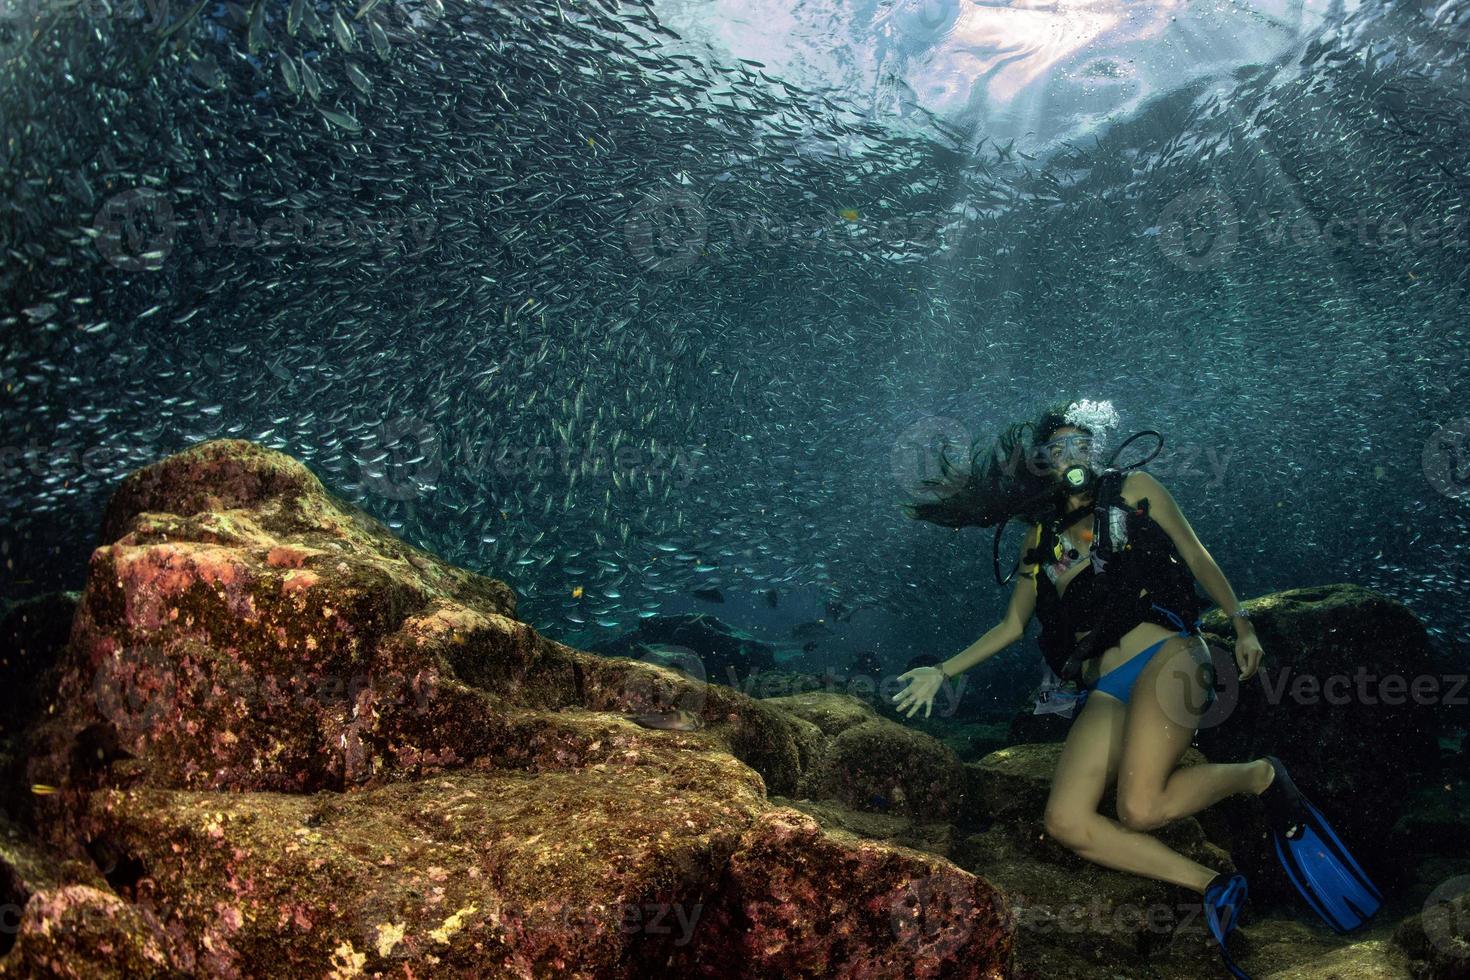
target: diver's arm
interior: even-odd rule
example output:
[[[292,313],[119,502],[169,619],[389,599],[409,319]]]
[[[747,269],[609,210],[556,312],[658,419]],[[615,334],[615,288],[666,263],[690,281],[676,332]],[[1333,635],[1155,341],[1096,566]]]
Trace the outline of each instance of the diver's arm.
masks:
[[[1023,563],[1016,575],[1016,582],[1006,611],[1000,623],[990,629],[967,648],[943,662],[940,666],[947,677],[954,677],[1023,638],[1026,624],[1033,612],[1036,605],[1035,566]],[[1022,545],[1022,556],[1039,540],[1039,527],[1033,527]]]
[[[1149,473],[1140,470],[1130,474],[1126,479],[1124,498],[1130,503],[1142,498],[1149,499],[1149,515],[1166,531],[1195,578],[1226,615],[1234,627],[1237,637],[1253,635],[1254,628],[1248,619],[1230,616],[1241,606],[1223,572],[1198,538],[1167,489]]]

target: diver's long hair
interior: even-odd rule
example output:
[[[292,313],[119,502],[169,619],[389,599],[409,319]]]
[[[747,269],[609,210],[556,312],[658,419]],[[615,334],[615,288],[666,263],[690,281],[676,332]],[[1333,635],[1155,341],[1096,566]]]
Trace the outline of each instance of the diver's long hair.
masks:
[[[969,526],[991,527],[1015,517],[1034,524],[1053,517],[1065,493],[1043,466],[1037,466],[1035,453],[1060,427],[1069,426],[1093,435],[1089,427],[1067,422],[1065,415],[1074,399],[1051,404],[1041,410],[1034,421],[1023,421],[1008,426],[988,449],[976,440],[971,443],[968,469],[957,466],[941,448],[938,461],[940,477],[921,481],[938,499],[903,503],[903,508],[910,517],[953,528]]]

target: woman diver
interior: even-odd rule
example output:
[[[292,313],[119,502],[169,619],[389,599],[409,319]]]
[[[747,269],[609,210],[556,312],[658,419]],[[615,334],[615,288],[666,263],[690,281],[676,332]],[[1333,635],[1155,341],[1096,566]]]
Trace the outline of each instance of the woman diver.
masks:
[[[1059,756],[1043,818],[1046,833],[1084,858],[1108,867],[1180,885],[1202,894],[1207,923],[1231,972],[1243,978],[1224,947],[1246,895],[1245,877],[1214,871],[1169,848],[1148,832],[1237,793],[1262,794],[1284,867],[1318,914],[1341,932],[1356,927],[1376,910],[1379,895],[1275,758],[1178,767],[1213,696],[1207,647],[1199,631],[1200,603],[1193,584],[1197,579],[1235,627],[1234,658],[1242,680],[1256,674],[1264,652],[1228,581],[1162,484],[1135,464],[1119,470],[1110,466],[1134,435],[1105,458],[1102,450],[1119,419],[1110,402],[1080,401],[1050,407],[1036,422],[1011,425],[983,465],[974,454],[967,474],[941,459],[940,499],[905,505],[909,515],[951,527],[996,525],[995,567],[1000,584],[999,541],[1006,522],[1017,516],[1031,525],[1020,550],[1018,576],[1002,621],[964,650],[936,666],[918,667],[899,676],[909,685],[892,699],[909,718],[922,706],[927,716],[940,685],[1021,639],[1034,611],[1042,625],[1039,643],[1051,673],[1081,686],[1076,714]],[[1117,781],[1117,820],[1097,811],[1106,787]],[[1322,859],[1322,841],[1331,841],[1331,862]]]

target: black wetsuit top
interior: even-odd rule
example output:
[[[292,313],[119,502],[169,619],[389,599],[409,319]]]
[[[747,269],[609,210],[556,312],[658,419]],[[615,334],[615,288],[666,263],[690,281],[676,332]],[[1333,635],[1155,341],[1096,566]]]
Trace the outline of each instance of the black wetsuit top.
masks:
[[[1102,475],[1094,495],[1093,560],[1066,585],[1064,595],[1059,595],[1048,564],[1062,557],[1058,532],[1043,524],[1041,543],[1024,556],[1037,587],[1036,613],[1042,629],[1038,642],[1049,667],[1066,681],[1079,679],[1084,662],[1102,655],[1140,622],[1154,622],[1175,630],[1177,624],[1152,606],[1156,603],[1178,615],[1185,624],[1194,624],[1203,605],[1194,588],[1194,578],[1165,530],[1149,516],[1147,498],[1130,508],[1121,498],[1121,485],[1126,473],[1111,471]],[[1078,641],[1075,633],[1088,632]]]

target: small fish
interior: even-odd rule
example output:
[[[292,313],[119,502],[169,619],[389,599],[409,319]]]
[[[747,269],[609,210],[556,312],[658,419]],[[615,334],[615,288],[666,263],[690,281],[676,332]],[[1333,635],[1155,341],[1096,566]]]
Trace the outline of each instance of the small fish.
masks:
[[[289,92],[294,95],[299,93],[301,88],[301,78],[292,59],[289,55],[282,55],[279,65],[280,74]]]
[[[363,72],[349,60],[344,66],[344,70],[350,82],[365,96],[371,95],[373,85]]]
[[[642,727],[658,730],[685,731],[695,731],[704,728],[704,720],[702,716],[694,712],[683,709],[657,713],[628,715],[629,719]]]
[[[250,12],[247,34],[247,50],[250,55],[257,55],[269,45],[269,36],[264,25],[264,0],[258,0]]]
[[[691,594],[700,599],[714,603],[724,603],[725,599],[721,591],[716,588],[699,588],[693,590]]]
[[[372,46],[379,59],[386,62],[391,59],[391,48],[386,33],[380,24],[375,20],[368,20],[368,26],[369,34]]]
[[[342,50],[349,53],[356,50],[356,46],[352,31],[342,17],[340,12],[334,9],[332,15],[332,26],[335,39]]]
[[[56,794],[60,791],[58,787],[52,785],[36,783],[31,785],[31,791],[34,795],[43,796]]]
[[[321,90],[320,80],[314,71],[304,59],[300,65],[300,72],[303,85],[309,97],[314,101],[319,97]]]
[[[318,111],[330,122],[350,132],[356,133],[361,131],[361,125],[355,118],[336,111],[318,107]]]

